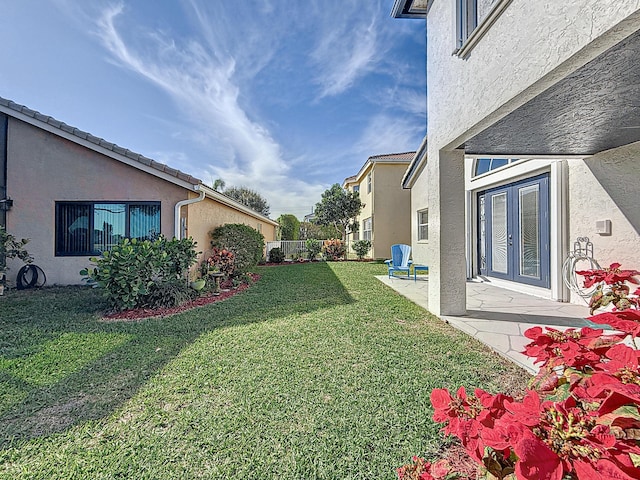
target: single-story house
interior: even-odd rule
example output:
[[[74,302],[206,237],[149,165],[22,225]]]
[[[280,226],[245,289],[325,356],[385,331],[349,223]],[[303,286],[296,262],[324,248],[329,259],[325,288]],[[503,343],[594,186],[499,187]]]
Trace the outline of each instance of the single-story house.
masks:
[[[90,265],[89,258],[109,248],[124,237],[146,239],[162,234],[169,238],[194,238],[199,251],[205,252],[210,249],[209,232],[217,226],[228,223],[241,223],[253,227],[264,235],[266,241],[274,240],[277,223],[203,184],[201,180],[6,99],[0,97],[0,224],[16,237],[30,239],[27,249],[47,277],[47,284],[81,284],[80,270]],[[9,261],[8,281],[13,281],[21,263],[16,261]]]

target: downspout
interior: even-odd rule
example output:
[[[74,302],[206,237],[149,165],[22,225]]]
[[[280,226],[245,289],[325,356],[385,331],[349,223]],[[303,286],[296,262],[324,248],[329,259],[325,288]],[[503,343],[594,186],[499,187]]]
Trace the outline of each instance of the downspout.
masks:
[[[200,185],[195,185],[194,188],[195,191],[199,191],[199,197],[191,199],[184,200],[177,202],[175,206],[174,219],[174,237],[177,239],[181,239],[181,230],[180,225],[181,215],[181,207],[187,205],[199,202],[205,199],[205,191],[200,188]]]

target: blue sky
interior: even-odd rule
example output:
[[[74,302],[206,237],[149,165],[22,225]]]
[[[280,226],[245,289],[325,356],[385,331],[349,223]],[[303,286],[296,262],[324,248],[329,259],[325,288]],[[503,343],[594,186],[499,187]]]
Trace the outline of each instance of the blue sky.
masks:
[[[301,217],[310,212],[324,190],[356,173],[370,155],[411,151],[418,148],[426,130],[425,67],[425,21],[390,18],[393,0],[121,0],[4,0],[0,33],[0,95],[202,179],[207,184],[220,177],[230,186],[246,186],[259,192],[269,201],[272,219],[285,212]]]

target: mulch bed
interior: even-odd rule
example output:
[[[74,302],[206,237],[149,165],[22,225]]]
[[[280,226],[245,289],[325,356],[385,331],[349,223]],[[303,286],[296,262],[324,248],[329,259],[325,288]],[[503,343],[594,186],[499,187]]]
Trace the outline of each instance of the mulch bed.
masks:
[[[136,321],[152,318],[165,317],[179,313],[216,302],[224,300],[244,291],[251,286],[245,283],[233,288],[227,285],[222,285],[222,291],[217,295],[211,293],[175,307],[151,309],[152,308],[140,308],[110,313],[103,316],[102,320],[107,322]],[[260,279],[260,275],[254,274],[250,274],[253,284]]]

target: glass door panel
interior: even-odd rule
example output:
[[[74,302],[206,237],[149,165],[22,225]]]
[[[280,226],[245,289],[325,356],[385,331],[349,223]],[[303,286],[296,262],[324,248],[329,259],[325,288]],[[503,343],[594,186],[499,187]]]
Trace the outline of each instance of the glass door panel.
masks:
[[[518,237],[520,242],[519,269],[519,275],[539,279],[541,267],[540,236],[539,185],[536,184],[519,189],[519,214]]]
[[[491,241],[491,271],[508,275],[508,246],[507,203],[507,194],[505,192],[491,196],[491,224],[492,228]]]

